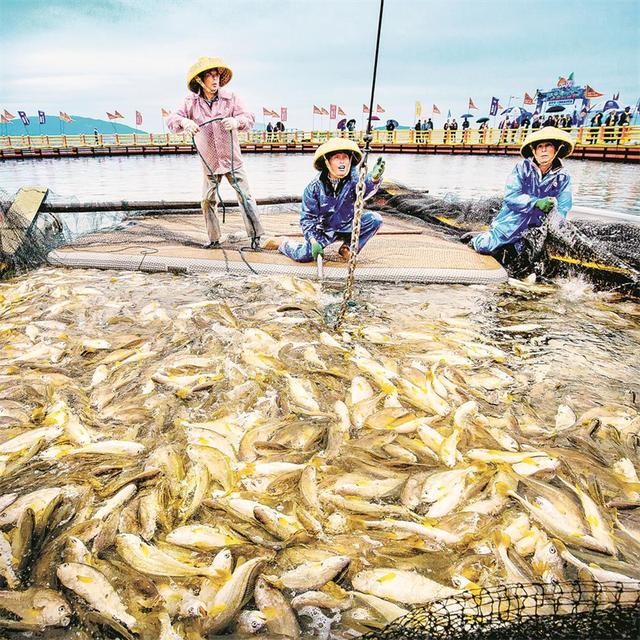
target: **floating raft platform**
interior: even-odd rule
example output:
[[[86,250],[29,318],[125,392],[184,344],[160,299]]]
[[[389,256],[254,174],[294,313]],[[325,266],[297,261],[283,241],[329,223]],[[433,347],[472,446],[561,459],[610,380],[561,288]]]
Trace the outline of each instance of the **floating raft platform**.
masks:
[[[228,212],[222,232],[233,236],[219,249],[205,249],[200,247],[206,240],[203,217],[199,212],[175,211],[171,213],[146,211],[143,215],[128,217],[119,228],[82,236],[73,244],[60,247],[49,254],[50,264],[74,267],[184,273],[224,272],[236,274],[290,275],[318,280],[319,275],[316,263],[297,263],[276,251],[251,251],[238,209]],[[356,279],[363,281],[483,284],[501,283],[507,280],[507,274],[503,267],[491,257],[478,254],[463,244],[439,236],[420,221],[407,216],[383,214],[384,225],[358,256]],[[287,237],[294,241],[302,241],[298,214],[293,206],[275,207],[258,207],[268,237]],[[337,243],[326,249],[323,273],[324,280],[345,280],[348,265],[337,254]]]

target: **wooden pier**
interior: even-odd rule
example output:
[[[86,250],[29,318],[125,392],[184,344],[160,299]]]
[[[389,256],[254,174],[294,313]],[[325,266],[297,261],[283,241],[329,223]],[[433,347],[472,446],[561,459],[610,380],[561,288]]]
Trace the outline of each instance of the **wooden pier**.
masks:
[[[169,154],[195,154],[195,148],[187,135],[164,134],[98,134],[47,136],[0,136],[0,160],[72,157],[152,155]],[[371,149],[377,153],[397,153],[463,155],[519,155],[519,149],[528,131],[514,130],[487,129],[483,131],[477,130],[458,131],[455,136],[450,132],[439,130],[420,132],[412,130],[374,131]],[[631,163],[640,163],[640,126],[616,128],[575,128],[570,131],[577,142],[572,158],[579,159]],[[251,131],[239,133],[241,149],[246,153],[312,153],[321,144],[331,137],[339,136],[352,138],[364,146],[364,132],[315,131],[305,132],[301,131],[277,133]]]

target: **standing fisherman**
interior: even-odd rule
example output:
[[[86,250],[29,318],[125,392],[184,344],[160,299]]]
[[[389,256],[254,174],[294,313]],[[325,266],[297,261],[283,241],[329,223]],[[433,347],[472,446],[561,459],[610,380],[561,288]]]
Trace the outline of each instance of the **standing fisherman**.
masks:
[[[493,221],[489,230],[479,234],[472,232],[462,235],[461,240],[469,243],[478,253],[494,255],[501,263],[518,256],[523,250],[522,236],[527,229],[540,226],[546,216],[554,207],[559,215],[565,219],[572,205],[571,178],[560,160],[572,154],[574,143],[570,134],[555,127],[544,127],[528,135],[519,150],[524,157],[515,167],[506,185],[502,208]]]
[[[222,177],[226,177],[236,192],[246,231],[251,240],[252,249],[258,248],[260,236],[264,233],[258,214],[256,202],[251,195],[249,185],[242,161],[237,130],[251,130],[255,121],[254,115],[246,110],[241,100],[234,93],[221,89],[232,79],[232,70],[221,58],[201,57],[187,71],[187,86],[190,92],[181,106],[165,120],[169,129],[177,133],[183,132],[193,136],[194,143],[201,158],[204,176],[201,206],[205,220],[209,240],[203,248],[220,248],[221,234],[220,225],[216,215],[217,203],[216,193]]]

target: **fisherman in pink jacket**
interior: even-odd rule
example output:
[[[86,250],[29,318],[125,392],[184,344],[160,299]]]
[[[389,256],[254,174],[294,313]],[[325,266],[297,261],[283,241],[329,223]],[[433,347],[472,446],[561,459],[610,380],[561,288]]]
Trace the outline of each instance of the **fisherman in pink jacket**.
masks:
[[[221,241],[220,225],[216,215],[217,201],[216,194],[221,178],[225,176],[236,192],[246,231],[251,240],[251,248],[258,249],[260,238],[264,233],[258,214],[256,202],[252,196],[243,166],[237,130],[251,130],[255,121],[254,115],[245,109],[243,102],[233,93],[222,89],[232,79],[232,70],[221,58],[201,57],[187,71],[187,85],[190,92],[181,106],[167,117],[166,122],[170,131],[192,135],[201,159],[204,175],[201,205],[209,240],[203,248],[219,248]]]

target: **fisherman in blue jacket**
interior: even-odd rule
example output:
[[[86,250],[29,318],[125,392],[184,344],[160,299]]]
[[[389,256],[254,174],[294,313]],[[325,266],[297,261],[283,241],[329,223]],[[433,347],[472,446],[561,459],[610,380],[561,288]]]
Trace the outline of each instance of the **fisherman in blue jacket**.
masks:
[[[337,241],[343,241],[337,253],[346,261],[351,257],[350,244],[358,178],[357,165],[364,156],[355,141],[342,138],[332,138],[316,149],[313,162],[315,169],[320,172],[305,189],[302,200],[300,222],[305,241],[300,244],[287,239],[270,239],[263,247],[267,249],[278,249],[281,253],[298,262],[309,262],[324,254],[324,248]],[[381,217],[375,212],[362,210],[358,253],[378,230],[382,223]],[[371,173],[365,178],[365,199],[370,198],[378,189],[384,170],[384,160],[379,158]]]
[[[565,219],[572,205],[571,178],[560,161],[571,154],[574,148],[574,143],[570,134],[555,127],[544,127],[528,135],[521,147],[520,151],[524,159],[516,165],[506,185],[502,208],[493,221],[489,230],[479,234],[472,232],[461,237],[462,242],[468,242],[478,253],[491,254],[497,257],[504,256],[502,249],[512,249],[518,255],[523,251],[522,235],[528,228],[541,226],[545,217],[554,207],[559,215]]]

